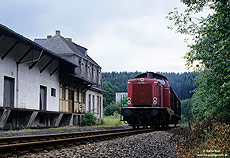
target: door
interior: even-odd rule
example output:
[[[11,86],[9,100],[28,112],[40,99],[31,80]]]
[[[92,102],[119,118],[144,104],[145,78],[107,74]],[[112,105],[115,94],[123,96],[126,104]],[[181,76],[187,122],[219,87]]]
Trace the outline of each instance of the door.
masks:
[[[4,98],[3,103],[4,107],[9,107],[13,108],[14,106],[14,78],[6,77],[5,75],[4,80]]]
[[[40,110],[46,110],[47,104],[47,88],[44,86],[40,86]]]
[[[69,105],[68,110],[70,112],[74,112],[74,91],[70,90],[69,89],[68,99],[69,103],[68,107]]]

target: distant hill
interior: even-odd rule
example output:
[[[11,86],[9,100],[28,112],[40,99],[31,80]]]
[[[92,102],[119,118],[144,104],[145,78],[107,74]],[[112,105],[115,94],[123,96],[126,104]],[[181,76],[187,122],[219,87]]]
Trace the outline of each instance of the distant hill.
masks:
[[[169,82],[171,86],[174,90],[180,99],[182,100],[186,99],[191,98],[193,93],[192,92],[194,89],[194,79],[196,75],[196,73],[192,72],[176,73],[172,72],[168,73],[160,72],[156,72],[163,75],[167,77]],[[106,73],[102,73],[102,76],[103,82],[106,81],[117,87],[119,92],[126,92],[127,90],[127,81],[132,78],[141,73],[143,72],[104,72]]]

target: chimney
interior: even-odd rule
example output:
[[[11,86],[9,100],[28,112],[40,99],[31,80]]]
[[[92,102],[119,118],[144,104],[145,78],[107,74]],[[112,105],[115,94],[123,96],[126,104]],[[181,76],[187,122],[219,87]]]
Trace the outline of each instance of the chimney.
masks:
[[[56,35],[59,35],[60,37],[60,30],[56,30]]]
[[[52,38],[52,35],[47,35],[47,39],[48,39]]]
[[[72,42],[72,38],[65,38],[68,40],[71,42]]]

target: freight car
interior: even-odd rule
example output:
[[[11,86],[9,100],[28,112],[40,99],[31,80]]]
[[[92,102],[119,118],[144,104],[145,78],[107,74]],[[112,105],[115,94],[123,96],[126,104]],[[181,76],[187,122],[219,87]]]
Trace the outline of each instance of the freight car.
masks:
[[[172,124],[176,125],[181,118],[181,103],[177,96],[170,85],[169,86],[168,80],[165,76],[155,73],[151,72],[147,72],[137,76],[132,79],[128,80],[128,90],[127,107],[122,107],[121,110],[122,118],[121,120],[126,122],[134,128],[139,128],[140,126],[147,127],[157,127],[161,126],[161,127],[165,128]]]

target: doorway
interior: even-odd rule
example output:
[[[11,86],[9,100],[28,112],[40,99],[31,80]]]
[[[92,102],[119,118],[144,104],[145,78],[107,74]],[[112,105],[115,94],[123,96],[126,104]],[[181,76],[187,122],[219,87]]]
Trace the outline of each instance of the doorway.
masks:
[[[40,110],[46,110],[47,104],[47,87],[43,86],[40,86]]]
[[[68,107],[68,111],[73,113],[74,111],[74,91],[73,90],[69,90],[68,99],[69,104]]]
[[[4,98],[3,103],[4,107],[9,107],[13,108],[14,106],[14,78],[12,78],[4,76]]]

